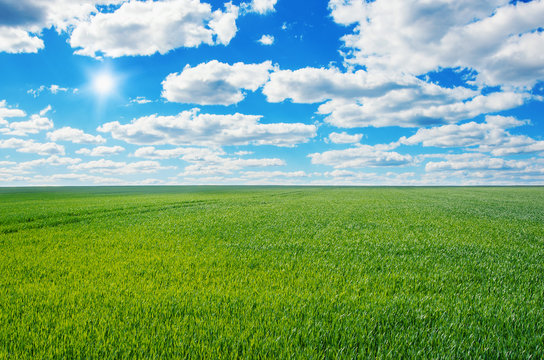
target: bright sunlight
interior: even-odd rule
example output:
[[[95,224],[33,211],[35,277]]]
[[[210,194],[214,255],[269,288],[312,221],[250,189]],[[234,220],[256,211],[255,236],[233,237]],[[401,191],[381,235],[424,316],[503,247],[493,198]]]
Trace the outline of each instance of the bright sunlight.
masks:
[[[116,78],[111,72],[107,71],[101,71],[93,76],[92,81],[92,89],[97,95],[101,97],[105,97],[111,95],[115,91],[117,84]]]

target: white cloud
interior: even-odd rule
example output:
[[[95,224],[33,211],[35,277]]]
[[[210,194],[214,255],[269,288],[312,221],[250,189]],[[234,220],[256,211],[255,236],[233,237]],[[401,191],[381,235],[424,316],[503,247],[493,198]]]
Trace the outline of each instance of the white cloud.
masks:
[[[257,41],[263,45],[271,45],[273,44],[275,40],[274,36],[270,35],[262,35],[262,37]]]
[[[0,52],[17,53],[34,53],[43,48],[45,43],[40,38],[42,30],[47,28],[54,27],[58,32],[65,31],[71,26],[82,20],[86,19],[92,13],[97,11],[95,5],[112,4],[118,3],[125,0],[49,0],[45,1],[39,0],[19,0],[17,1],[6,1],[1,2],[0,21]]]
[[[366,1],[362,0],[330,0],[329,5],[334,20],[343,25],[356,24],[354,32],[343,37],[349,62],[364,65],[371,71],[375,70],[421,74],[441,68],[457,67],[474,69],[479,73],[478,80],[489,85],[531,86],[544,75],[544,56],[537,49],[544,47],[544,36],[537,29],[541,27],[544,16],[544,1],[518,2],[514,5],[507,0],[489,0],[483,1],[461,0],[457,1],[387,0]]]
[[[289,172],[279,171],[245,171],[240,174],[244,178],[253,179],[257,179],[272,180],[275,178],[305,178],[311,176],[303,171],[293,171]]]
[[[65,151],[64,147],[55,143],[38,143],[33,140],[26,140],[15,138],[11,138],[6,140],[0,140],[0,148],[9,148],[16,149],[17,152],[30,153],[35,153],[41,155],[64,155]]]
[[[99,176],[85,174],[63,173],[65,174],[43,175],[36,175],[26,181],[34,184],[35,185],[42,185],[57,184],[60,182],[74,183],[89,184],[112,185],[126,184],[130,183],[125,180],[120,179],[116,178],[107,178]]]
[[[153,101],[141,96],[139,96],[133,99],[130,99],[130,103],[145,104],[150,103]]]
[[[4,100],[0,100],[0,125],[6,125],[7,123],[6,118],[17,117],[22,117],[26,116],[26,113],[20,109],[14,108],[9,107],[6,101]]]
[[[213,175],[221,174],[224,175],[231,174],[242,169],[250,167],[260,167],[281,166],[286,164],[283,160],[276,158],[244,159],[238,158],[231,158],[216,156],[210,156],[203,158],[186,160],[192,163],[192,164],[185,167],[184,172],[179,175],[182,176],[190,176]]]
[[[469,122],[461,125],[448,125],[424,129],[419,129],[416,134],[408,138],[402,137],[398,142],[407,145],[421,144],[427,146],[451,148],[459,147],[472,148],[482,152],[489,152],[495,156],[502,156],[525,153],[544,151],[544,141],[538,141],[527,136],[523,135],[513,135],[505,130],[529,124],[527,120],[518,120],[513,117],[497,116],[487,116],[484,123]]]
[[[52,84],[49,88],[52,94],[57,94],[59,92],[65,92],[69,90],[68,88],[64,88],[59,86],[60,85]]]
[[[246,10],[247,11],[262,14],[275,11],[275,6],[277,2],[277,0],[252,0],[251,3],[247,4],[248,3],[243,4],[243,6]]]
[[[115,58],[123,56],[150,55],[157,53],[163,54],[180,47],[196,47],[202,44],[220,44],[227,45],[236,33],[237,29],[235,21],[238,16],[238,7],[227,2],[225,11],[219,10],[213,11],[209,3],[202,3],[198,0],[172,0],[168,1],[134,1],[126,2],[113,12],[96,14],[87,21],[78,23],[71,34],[70,43],[73,48],[78,48],[77,54],[96,57],[102,55]]]
[[[334,132],[330,133],[328,137],[331,142],[337,144],[345,144],[356,143],[360,142],[363,136],[363,134],[355,134],[351,135],[345,132],[339,133]]]
[[[531,162],[527,161],[513,160],[508,160],[501,158],[491,157],[481,154],[463,154],[456,156],[449,156],[447,160],[441,161],[430,161],[425,165],[425,169],[427,172],[440,171],[463,170],[468,170],[472,171],[477,170],[522,170],[531,166]]]
[[[330,115],[324,120],[338,127],[348,128],[369,126],[378,127],[392,126],[409,127],[418,127],[436,124],[453,123],[466,119],[470,119],[482,114],[498,112],[522,105],[531,96],[525,93],[503,92],[498,92],[485,95],[475,95],[472,91],[462,88],[446,89],[432,84],[426,83],[420,87],[409,89],[394,90],[381,97],[375,98],[364,98],[358,101],[348,100],[333,100],[321,105],[317,111],[321,114]]]
[[[48,91],[55,95],[59,93],[60,92],[67,92],[71,90],[75,93],[78,89],[72,89],[64,87],[54,84],[53,84],[49,86],[42,85],[36,89],[30,89],[26,92],[34,96],[34,97],[38,97],[43,91]]]
[[[105,143],[106,141],[102,136],[98,135],[95,136],[88,134],[81,130],[70,127],[65,127],[48,133],[47,136],[48,139],[54,141],[67,141],[78,144],[96,144]]]
[[[157,161],[142,161],[130,163],[122,162],[116,162],[111,160],[99,159],[99,160],[82,163],[68,166],[69,169],[77,171],[88,171],[109,174],[121,174],[123,175],[128,174],[153,173],[162,170],[176,169],[173,167],[167,167],[161,166]]]
[[[40,166],[62,166],[73,165],[81,162],[81,159],[77,158],[64,157],[60,157],[56,155],[52,155],[47,158],[42,158],[34,160],[17,163],[16,168],[23,171]]]
[[[83,148],[76,151],[77,154],[100,157],[115,155],[119,154],[125,150],[125,148],[120,146],[110,146],[112,147],[104,146],[98,146],[92,149]]]
[[[382,72],[376,72],[370,73],[362,70],[344,73],[336,68],[317,68],[307,67],[296,70],[282,70],[276,71],[270,75],[270,80],[265,84],[263,91],[269,102],[279,102],[289,99],[297,103],[316,103],[332,99],[349,99],[381,96],[390,90],[417,85],[417,79],[404,76],[391,76]]]
[[[0,134],[19,136],[25,136],[29,134],[35,134],[41,131],[48,130],[54,126],[52,121],[44,116],[51,110],[51,106],[49,105],[37,114],[31,115],[30,119],[25,121],[9,122],[5,118],[22,117],[26,116],[25,112],[19,109],[10,108],[5,100],[1,100],[0,103]]]
[[[21,29],[5,27],[6,26],[0,26],[0,52],[15,53],[36,53],[38,50],[43,49],[44,45],[43,41],[39,38]]]
[[[326,180],[317,180],[315,183],[325,185],[349,185],[353,186],[360,185],[385,185],[389,186],[394,185],[420,185],[425,183],[413,172],[393,172],[381,173],[346,170],[339,170],[337,169],[323,174]]]
[[[226,153],[220,149],[198,148],[192,147],[180,147],[172,149],[157,149],[154,147],[143,147],[135,150],[134,156],[143,158],[152,159],[158,159],[181,158],[190,161],[197,159],[203,159],[207,158],[211,156],[216,156],[223,155]]]
[[[434,124],[454,123],[461,120],[472,118],[481,114],[501,111],[519,106],[532,96],[526,93],[514,92],[497,92],[483,95],[478,91],[463,87],[446,88],[405,74],[385,73],[379,70],[370,71],[342,72],[335,68],[305,68],[297,70],[280,70],[272,73],[269,80],[262,89],[269,102],[279,102],[289,99],[296,103],[324,103],[319,106],[318,113],[328,115],[325,120],[332,125],[343,128],[363,127],[368,126],[380,127],[389,126],[416,127]]]
[[[97,131],[110,133],[113,138],[134,144],[145,145],[157,145],[161,144],[180,145],[218,146],[225,145],[242,145],[251,144],[260,145],[293,146],[307,141],[316,135],[316,126],[299,123],[279,123],[263,124],[259,123],[261,116],[240,114],[228,115],[200,114],[198,108],[190,111],[184,111],[174,116],[161,116],[153,115],[134,119],[131,123],[123,125],[116,121],[103,124]]]
[[[411,155],[403,155],[386,149],[390,146],[384,145],[371,146],[367,145],[358,145],[358,146],[342,150],[332,150],[321,153],[315,153],[308,155],[311,159],[312,164],[328,165],[338,169],[345,168],[377,167],[386,166],[399,166],[408,165],[414,161]]]
[[[48,130],[54,127],[53,122],[49,119],[39,115],[35,114],[30,117],[30,120],[24,121],[12,122],[8,124],[7,123],[5,128],[0,128],[0,133],[6,134],[6,135],[25,136],[28,134],[35,134],[41,131]]]
[[[245,64],[240,62],[230,65],[213,60],[207,63],[202,63],[194,67],[187,65],[181,73],[177,73],[169,74],[163,82],[163,89],[162,96],[171,102],[189,103],[205,105],[228,105],[235,104],[243,100],[245,97],[243,90],[255,91],[267,81],[269,77],[269,71],[273,69],[271,62],[267,61],[260,64]]]
[[[265,167],[286,165],[282,159],[272,158],[245,159],[225,156],[227,154],[220,148],[210,148],[182,147],[171,149],[157,149],[154,147],[142,147],[135,151],[134,156],[152,159],[158,159],[179,158],[189,163],[180,175],[184,177],[191,176],[213,175],[222,174],[222,175],[231,174],[236,171],[249,167]]]
[[[39,114],[40,116],[44,116],[49,112],[53,109],[52,108],[51,105],[48,105],[48,106],[41,110],[40,110]]]

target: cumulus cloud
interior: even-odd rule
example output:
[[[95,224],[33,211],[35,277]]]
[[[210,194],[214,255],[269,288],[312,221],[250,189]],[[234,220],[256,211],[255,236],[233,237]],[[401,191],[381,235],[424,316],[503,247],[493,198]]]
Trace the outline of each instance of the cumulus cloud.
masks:
[[[8,123],[5,128],[0,128],[0,133],[7,135],[21,136],[25,136],[29,134],[35,134],[41,131],[48,130],[54,127],[53,122],[49,119],[40,115],[34,114],[26,121],[21,121]]]
[[[36,185],[42,185],[57,184],[60,182],[67,182],[68,184],[75,183],[87,184],[112,185],[126,184],[129,183],[125,180],[116,178],[108,178],[101,176],[91,175],[87,174],[65,173],[60,174],[46,175],[36,175],[29,179],[24,181],[32,183]]]
[[[324,180],[317,180],[316,183],[323,185],[346,185],[350,186],[365,185],[389,185],[420,185],[425,184],[425,181],[423,180],[413,172],[395,172],[389,171],[385,173],[380,173],[363,171],[341,170],[338,169],[323,173]]]
[[[266,14],[264,13],[275,11],[275,6],[277,2],[277,0],[252,0],[251,3],[243,3],[243,7],[246,11],[250,12],[254,12],[260,14]]]
[[[39,38],[21,29],[8,27],[4,26],[0,26],[0,52],[15,53],[35,53],[44,47],[43,41]]]
[[[419,79],[415,76],[404,74],[386,73],[380,70],[368,71],[343,72],[335,68],[306,68],[295,70],[279,70],[272,73],[269,80],[262,89],[269,102],[278,102],[290,100],[296,103],[321,103],[317,112],[326,116],[325,121],[335,126],[343,128],[364,127],[368,126],[379,127],[390,126],[415,127],[456,122],[483,114],[501,111],[519,106],[532,97],[527,93],[511,91],[501,91],[483,95],[479,91],[460,86],[448,88]]]
[[[244,145],[248,144],[261,145],[290,146],[306,142],[316,135],[316,126],[299,123],[279,123],[263,124],[259,123],[261,116],[239,114],[227,115],[205,114],[199,113],[199,109],[193,109],[189,111],[184,111],[174,116],[163,116],[153,115],[134,119],[131,123],[123,125],[116,121],[103,124],[97,131],[110,133],[113,138],[134,144],[145,145],[161,145],[159,144],[212,146],[231,145]]]
[[[13,2],[0,1],[0,51],[12,53],[36,52],[45,46],[40,36],[43,29],[53,27],[59,32],[68,32],[70,45],[76,49],[78,54],[96,57],[106,56],[110,57],[161,54],[180,47],[196,47],[202,44],[214,45],[218,44],[227,45],[237,32],[236,20],[240,9],[229,1],[224,8],[213,11],[210,4],[196,0],[138,1],[116,0],[24,0]],[[257,4],[258,9],[267,8]]]
[[[129,163],[125,162],[118,162],[110,160],[101,159],[68,166],[69,169],[77,171],[87,171],[108,174],[128,174],[149,173],[153,173],[162,170],[175,169],[175,167],[170,166],[166,167],[155,161],[142,161]]]
[[[367,72],[363,70],[345,73],[336,68],[316,68],[308,67],[297,70],[282,70],[276,71],[270,75],[270,80],[265,84],[263,91],[269,102],[279,102],[289,99],[297,103],[316,103],[334,99],[350,99],[381,96],[391,90],[409,86],[414,86],[418,79],[395,75],[391,76],[382,72]]]
[[[194,67],[186,66],[181,73],[177,73],[169,74],[162,83],[163,87],[162,96],[172,102],[200,104],[201,105],[228,105],[235,104],[241,101],[245,98],[245,94],[242,90],[254,91],[263,85],[269,78],[269,72],[273,68],[271,62],[267,61],[260,64],[245,64],[240,62],[230,65],[213,60],[209,62],[200,64]]]
[[[329,134],[328,139],[333,143],[338,144],[342,144],[359,143],[363,136],[363,134],[355,134],[351,135],[345,132],[339,133],[333,132]]]
[[[105,143],[106,141],[102,136],[98,135],[95,136],[88,134],[81,130],[70,127],[63,127],[63,128],[47,133],[47,138],[52,141],[66,141],[78,144],[96,144]]]
[[[262,35],[262,37],[257,41],[263,45],[271,45],[273,44],[275,40],[274,36],[270,35]]]
[[[0,100],[0,125],[4,125],[7,124],[6,118],[18,117],[22,117],[26,116],[26,113],[22,110],[16,108],[12,108],[8,106],[6,100]]]
[[[61,157],[57,155],[53,155],[46,158],[43,158],[17,163],[16,168],[24,172],[25,170],[33,168],[40,166],[64,166],[76,164],[82,161],[78,158],[65,157]]]
[[[303,171],[293,171],[289,172],[281,171],[245,171],[241,173],[242,178],[255,179],[261,179],[270,180],[276,178],[301,178],[310,177],[311,175]]]
[[[420,129],[412,136],[408,137],[402,137],[399,141],[400,144],[411,145],[420,144],[427,147],[431,146],[436,147],[452,148],[459,147],[472,148],[482,152],[489,152],[495,156],[503,156],[524,153],[528,153],[544,151],[544,141],[539,141],[524,135],[512,135],[506,130],[509,129],[529,124],[528,120],[519,120],[513,117],[497,116],[486,116],[484,123],[477,123],[473,121],[459,125],[448,125],[437,127]]]
[[[198,0],[172,0],[168,1],[132,1],[123,3],[119,8],[112,12],[98,13],[87,21],[79,22],[75,27],[70,38],[70,43],[73,48],[80,48],[75,53],[95,57],[102,55],[115,58],[123,56],[150,55],[157,53],[163,54],[180,47],[196,47],[202,44],[212,45],[217,44],[227,45],[237,32],[236,21],[238,14],[238,7],[227,2],[225,9],[212,11],[211,5],[207,3],[202,3]]]
[[[7,148],[16,149],[17,152],[28,153],[35,153],[41,155],[64,155],[65,151],[64,147],[55,143],[39,143],[32,140],[25,140],[17,138],[11,138],[4,140],[0,140],[0,148]]]
[[[151,146],[149,147],[143,147],[138,149],[134,152],[134,156],[149,159],[158,159],[181,158],[188,161],[192,161],[196,159],[203,159],[224,155],[225,153],[222,149],[218,148],[214,149],[207,148],[181,147],[170,149],[157,149]]]
[[[505,92],[498,92],[485,95],[478,95],[469,89],[461,88],[448,89],[440,87],[434,84],[426,83],[418,88],[394,90],[379,98],[364,98],[360,100],[332,100],[321,105],[317,111],[321,114],[328,115],[325,120],[335,126],[347,128],[372,126],[377,127],[393,126],[408,127],[418,127],[436,124],[455,123],[461,120],[470,119],[482,114],[498,112],[522,105],[531,96],[525,93]]]
[[[102,157],[120,154],[122,152],[126,149],[125,148],[120,146],[110,146],[112,147],[104,146],[98,146],[92,149],[84,148],[83,148],[76,151],[77,154],[92,156],[98,157]]]
[[[92,13],[97,11],[96,5],[117,4],[124,0],[50,0],[46,1],[36,0],[28,0],[10,1],[2,0],[0,3],[0,52],[17,53],[34,53],[44,47],[43,41],[40,37],[43,29],[54,27],[58,32],[65,31],[71,26],[89,17]]]
[[[466,170],[472,171],[477,170],[522,170],[531,166],[531,162],[523,160],[508,160],[501,158],[491,157],[481,154],[459,154],[461,155],[447,156],[447,160],[441,161],[430,161],[425,166],[425,170],[428,172],[439,171]]]
[[[544,17],[544,1],[539,0],[513,3],[507,0],[495,0],[477,1],[467,0],[453,1],[387,0],[366,1],[362,0],[330,0],[329,5],[333,19],[338,23],[346,25],[355,24],[354,32],[342,37],[347,50],[345,55],[348,63],[364,65],[370,72],[375,70],[421,74],[440,68],[469,68],[478,71],[478,81],[490,85],[531,86],[544,75],[544,56],[537,50],[544,45],[544,35],[539,31]]]
[[[214,155],[203,158],[187,159],[192,164],[185,167],[184,172],[179,175],[182,176],[191,176],[214,175],[220,174],[224,175],[231,174],[245,168],[260,167],[281,166],[286,164],[283,160],[276,158],[263,158],[247,159],[224,157],[222,157],[215,155]]]
[[[283,160],[276,158],[257,158],[243,159],[239,157],[226,156],[227,154],[220,148],[192,147],[179,147],[171,149],[158,149],[154,147],[142,147],[135,151],[134,156],[150,159],[161,159],[178,158],[188,163],[184,170],[180,175],[184,177],[192,176],[227,175],[248,167],[265,167],[286,165]]]
[[[386,166],[400,166],[407,165],[413,162],[412,156],[407,154],[405,155],[392,151],[388,151],[389,146],[383,145],[372,146],[368,145],[358,145],[358,146],[342,150],[332,150],[321,153],[315,153],[308,155],[311,159],[312,164],[328,165],[338,169],[345,168],[377,167]]]

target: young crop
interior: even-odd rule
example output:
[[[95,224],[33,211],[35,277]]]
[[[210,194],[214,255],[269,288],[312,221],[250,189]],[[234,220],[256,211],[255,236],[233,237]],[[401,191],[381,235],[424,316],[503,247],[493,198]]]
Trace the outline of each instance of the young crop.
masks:
[[[0,358],[257,358],[544,358],[544,209],[544,188],[380,188],[240,187],[101,187],[97,188],[0,189]]]

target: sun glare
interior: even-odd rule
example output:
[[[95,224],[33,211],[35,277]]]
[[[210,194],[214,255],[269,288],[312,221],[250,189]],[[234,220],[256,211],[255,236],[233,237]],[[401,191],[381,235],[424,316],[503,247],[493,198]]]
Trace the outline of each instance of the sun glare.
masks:
[[[95,93],[101,97],[107,96],[111,94],[115,91],[116,85],[116,80],[114,76],[109,72],[104,71],[94,75],[92,82],[92,87]]]

